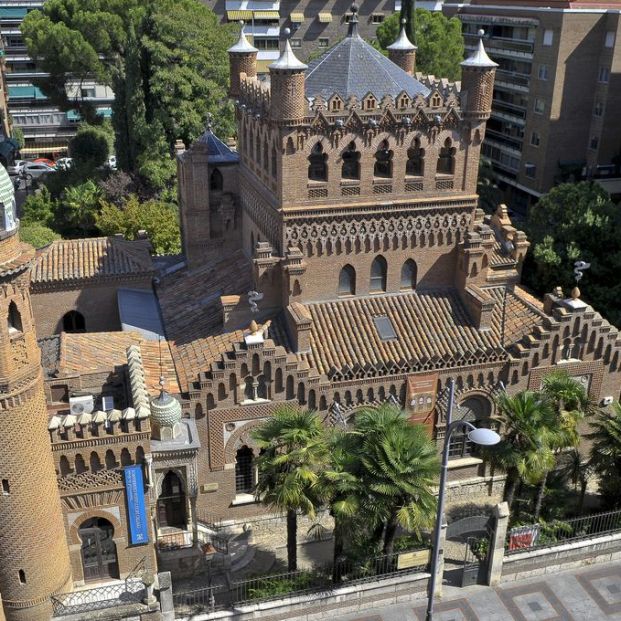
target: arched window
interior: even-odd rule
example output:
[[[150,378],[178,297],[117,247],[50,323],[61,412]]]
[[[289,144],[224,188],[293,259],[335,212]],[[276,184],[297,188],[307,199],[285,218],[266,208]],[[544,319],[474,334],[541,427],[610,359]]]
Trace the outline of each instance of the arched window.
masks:
[[[345,265],[341,270],[339,275],[338,294],[341,295],[354,295],[356,287],[356,278],[355,269],[350,265]]]
[[[209,189],[212,191],[223,191],[223,178],[221,172],[217,168],[212,171],[210,178],[210,185]]]
[[[67,457],[63,455],[60,458],[59,463],[60,473],[61,477],[65,477],[72,473],[72,470],[69,461]]]
[[[401,289],[415,289],[416,285],[417,275],[417,266],[413,259],[407,259],[403,265],[401,271],[401,278],[400,285]]]
[[[106,469],[113,469],[117,467],[117,462],[114,454],[112,450],[107,450],[105,456]]]
[[[311,153],[308,158],[309,162],[308,171],[308,179],[316,181],[328,181],[327,154],[324,153],[322,144],[318,142],[313,147]]]
[[[90,456],[90,468],[91,472],[97,472],[102,469],[101,461],[98,454],[97,453],[93,451]]]
[[[383,140],[375,154],[374,175],[375,177],[388,178],[392,178],[392,163],[393,151],[389,149],[389,144],[387,140]]]
[[[416,138],[412,147],[407,152],[408,159],[406,165],[406,175],[415,176],[424,176],[424,158],[425,150],[420,147],[420,139]]]
[[[360,179],[360,154],[356,149],[356,144],[352,141],[342,154],[342,178],[358,180]]]
[[[385,259],[380,255],[374,259],[371,266],[370,287],[370,291],[386,291],[387,269],[387,264]]]
[[[127,448],[123,448],[121,452],[121,465],[124,466],[128,466],[132,464],[132,461],[131,456],[128,449]]]
[[[87,471],[87,467],[86,466],[85,461],[81,454],[77,454],[75,458],[75,468],[76,474],[80,474],[85,472]]]
[[[68,312],[64,315],[62,320],[64,332],[73,333],[85,332],[85,319],[83,315],[77,311],[73,310]]]
[[[444,143],[444,146],[440,149],[440,153],[438,158],[437,169],[437,174],[447,174],[451,175],[454,174],[455,155],[456,149],[452,146],[452,142],[450,138],[447,138]]]
[[[235,489],[237,494],[252,493],[254,488],[253,473],[253,450],[244,444],[236,453],[235,474]]]
[[[8,329],[9,333],[23,332],[23,328],[21,318],[19,311],[15,302],[11,301],[9,305],[8,314]]]

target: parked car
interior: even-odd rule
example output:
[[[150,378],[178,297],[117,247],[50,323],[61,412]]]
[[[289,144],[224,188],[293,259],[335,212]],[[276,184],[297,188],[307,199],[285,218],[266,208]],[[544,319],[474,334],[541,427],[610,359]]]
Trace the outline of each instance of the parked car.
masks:
[[[14,164],[7,167],[7,172],[11,175],[16,175],[21,174],[22,171],[25,164],[27,163],[26,160],[15,160]]]
[[[55,172],[54,168],[44,163],[39,163],[34,161],[32,162],[26,162],[24,165],[23,170],[21,174],[28,179],[35,179],[47,174],[51,172]]]
[[[59,170],[66,170],[70,169],[73,165],[73,159],[69,157],[64,157],[57,160],[56,161],[56,169]]]
[[[46,158],[37,158],[32,161],[35,163],[42,163],[47,165],[51,167],[55,167],[55,163],[53,160]]]

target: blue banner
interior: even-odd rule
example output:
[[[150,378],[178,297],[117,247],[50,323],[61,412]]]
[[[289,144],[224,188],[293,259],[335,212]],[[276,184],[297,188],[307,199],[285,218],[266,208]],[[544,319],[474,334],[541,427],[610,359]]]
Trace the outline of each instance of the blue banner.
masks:
[[[124,467],[124,475],[128,520],[129,526],[130,544],[135,545],[142,545],[149,543],[148,528],[148,523],[146,515],[142,467],[138,465]]]

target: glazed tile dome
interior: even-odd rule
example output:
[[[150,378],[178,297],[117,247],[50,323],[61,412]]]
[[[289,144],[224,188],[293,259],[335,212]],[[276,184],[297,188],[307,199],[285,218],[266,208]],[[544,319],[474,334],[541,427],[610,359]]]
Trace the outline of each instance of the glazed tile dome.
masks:
[[[159,396],[152,399],[150,403],[151,415],[151,419],[153,424],[159,427],[172,427],[181,421],[182,415],[181,405],[178,400],[173,397],[163,389]]]

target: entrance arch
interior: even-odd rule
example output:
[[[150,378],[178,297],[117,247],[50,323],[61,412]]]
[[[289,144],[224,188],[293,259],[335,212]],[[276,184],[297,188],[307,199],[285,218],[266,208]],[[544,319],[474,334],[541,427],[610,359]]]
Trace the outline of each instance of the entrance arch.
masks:
[[[187,524],[186,507],[186,496],[182,482],[178,475],[172,471],[168,471],[163,480],[160,495],[158,498],[158,519],[160,528],[169,527],[185,529]]]
[[[117,556],[116,545],[113,539],[114,533],[114,527],[106,518],[95,517],[87,520],[80,525],[78,533],[81,541],[81,557],[85,581],[115,579],[119,578],[118,560]]]

